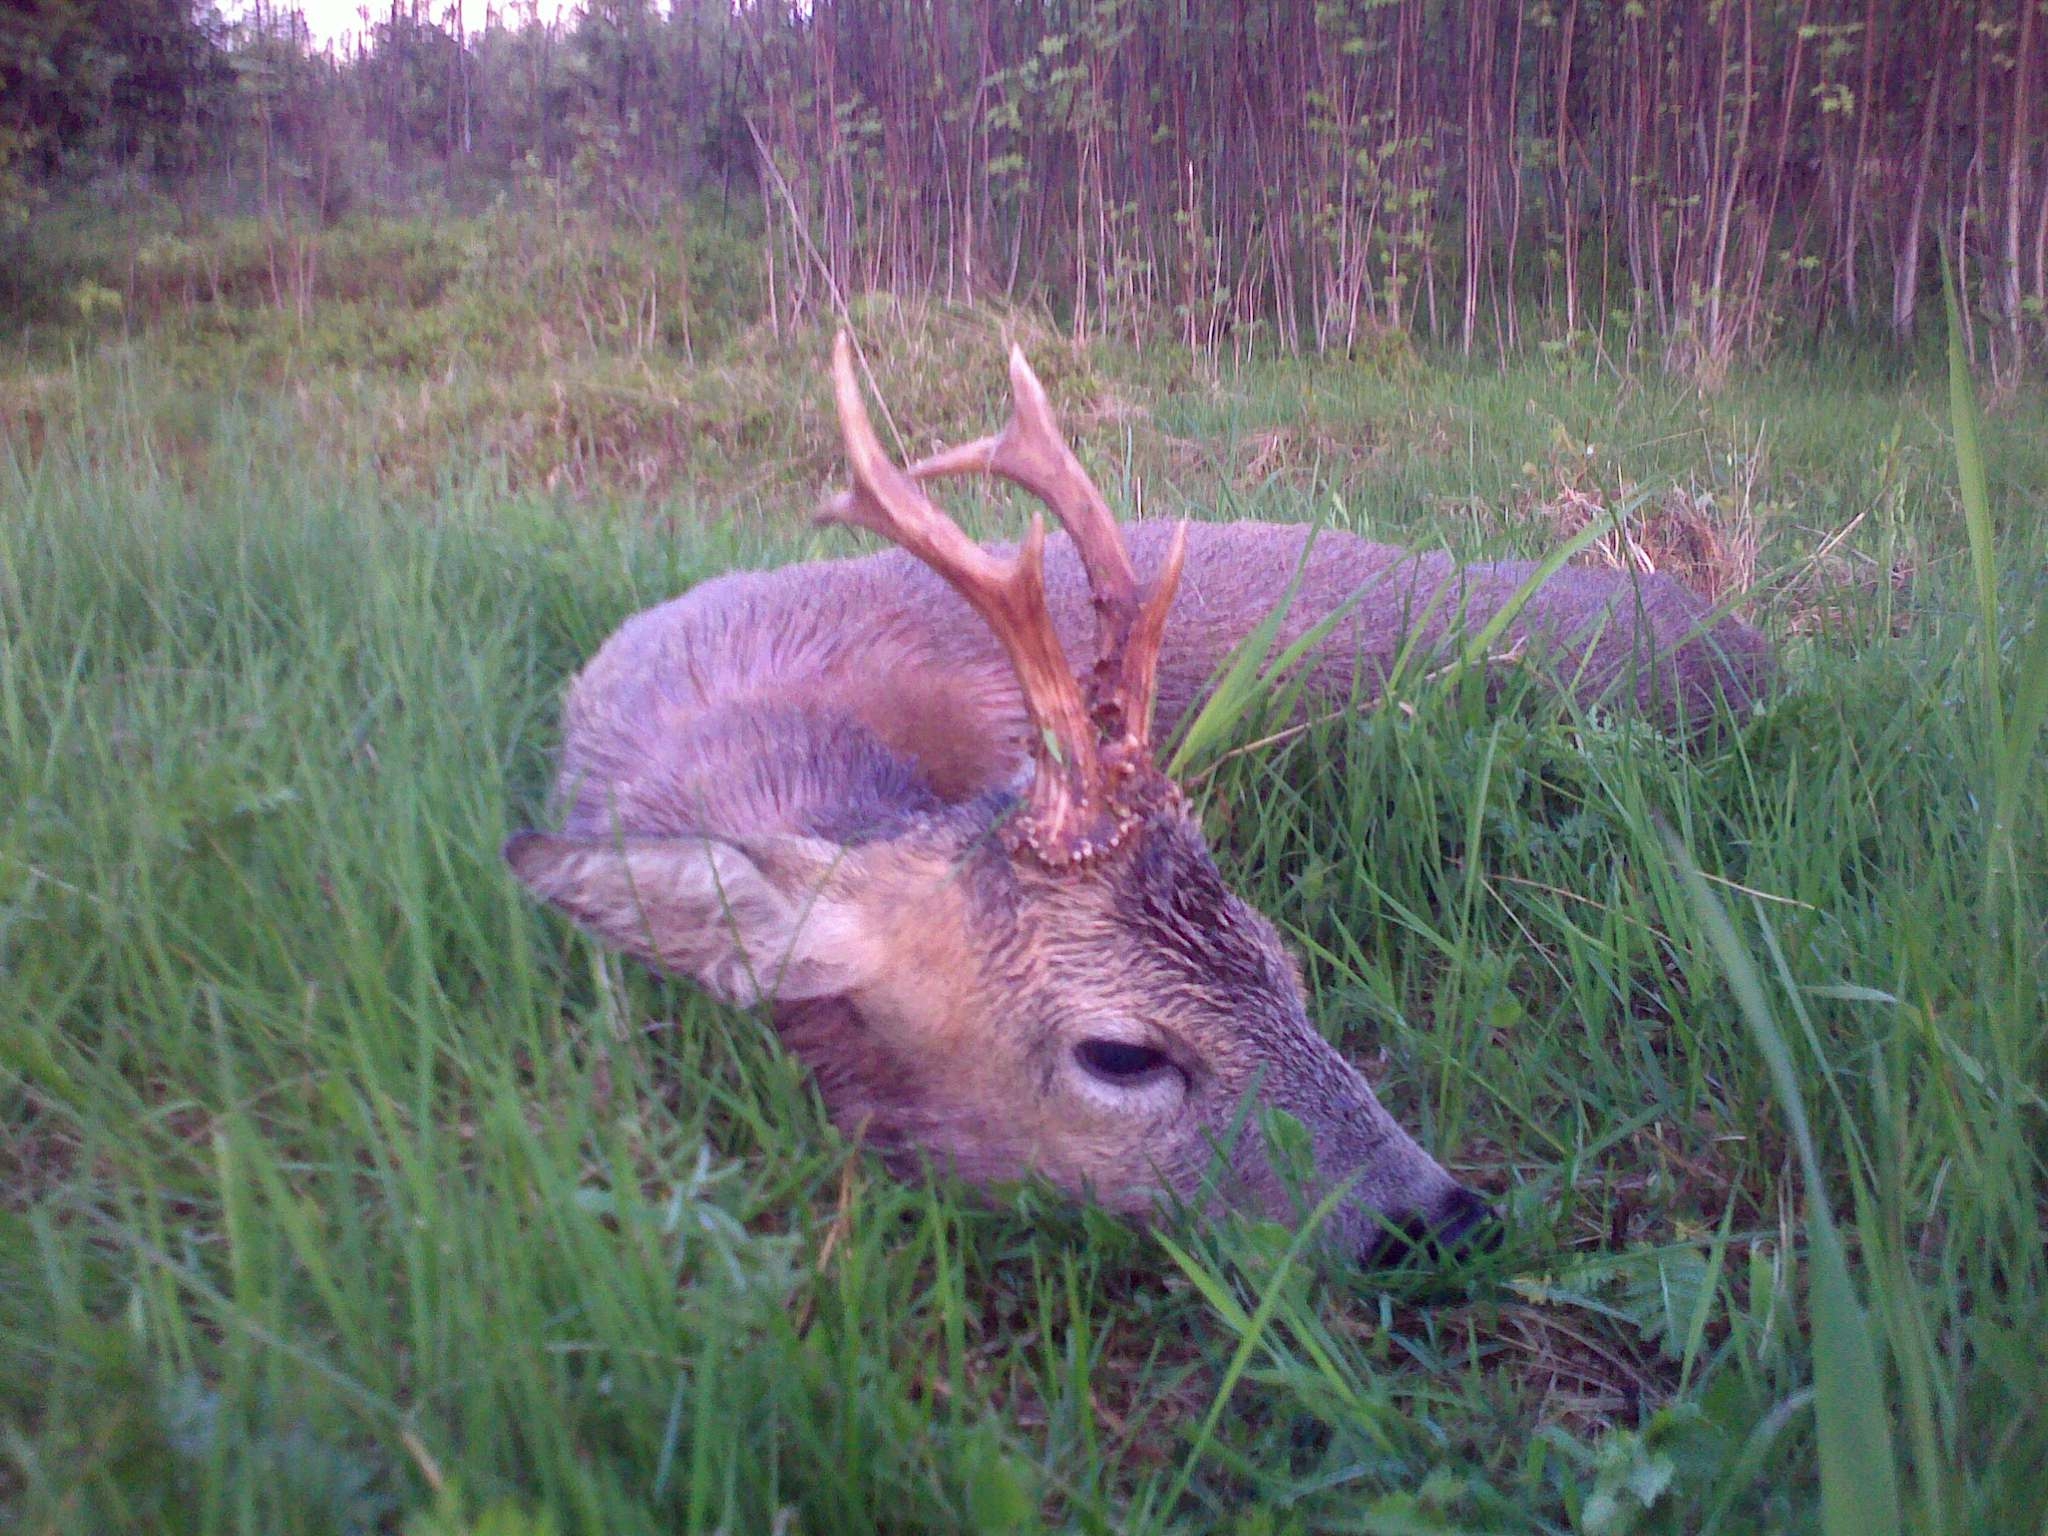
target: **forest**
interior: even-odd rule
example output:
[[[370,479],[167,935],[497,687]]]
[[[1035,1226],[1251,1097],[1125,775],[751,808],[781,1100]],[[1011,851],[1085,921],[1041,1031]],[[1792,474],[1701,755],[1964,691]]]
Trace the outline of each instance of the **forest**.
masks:
[[[170,198],[183,220],[230,209],[295,232],[375,209],[483,205],[541,177],[588,203],[645,221],[681,199],[752,204],[766,312],[788,323],[865,291],[1047,305],[1073,334],[1176,340],[1198,359],[1351,351],[1392,333],[1497,355],[1532,342],[1590,345],[1714,382],[1736,359],[1842,332],[1905,341],[1923,324],[1942,249],[1951,252],[1973,352],[1999,381],[2025,370],[2048,338],[2048,25],[2028,0],[1559,0],[1080,3],[721,5],[605,0],[546,17],[510,6],[467,31],[462,8],[412,0],[365,6],[342,38],[316,43],[300,11],[255,0],[232,20],[170,0],[38,0],[0,29],[0,208],[20,242],[31,208],[62,189],[112,182]]]
[[[921,1531],[1400,1536],[2044,1536],[2048,1495],[2048,0],[364,0],[16,0],[0,10],[0,1530],[420,1536]],[[1317,1225],[1172,1199],[1131,1220],[1043,1174],[981,1188],[932,1163],[906,1179],[830,1107],[774,1019],[622,958],[528,895],[504,854],[510,833],[560,828],[565,689],[627,618],[722,577],[876,553],[877,538],[815,517],[850,480],[829,362],[842,335],[884,454],[907,464],[1000,429],[1017,348],[1112,515],[1396,546],[1457,569],[1692,596],[1708,624],[1753,627],[1764,685],[1682,734],[1484,626],[1305,716],[1275,609],[1158,752],[1224,884],[1278,933],[1315,1029],[1427,1155],[1498,1214],[1498,1240],[1374,1270],[1335,1257]],[[970,478],[933,493],[972,538],[1015,539],[1024,499]],[[1304,1123],[1246,1108],[1233,1129],[1297,1169]]]

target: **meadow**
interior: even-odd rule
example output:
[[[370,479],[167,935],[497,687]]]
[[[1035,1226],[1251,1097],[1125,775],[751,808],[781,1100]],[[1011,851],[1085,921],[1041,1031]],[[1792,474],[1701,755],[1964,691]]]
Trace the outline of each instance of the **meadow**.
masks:
[[[1383,707],[1271,746],[1249,719],[1189,774],[1225,873],[1299,948],[1319,1019],[1422,1142],[1509,1212],[1506,1245],[1434,1273],[1341,1273],[1280,1229],[1171,1219],[1147,1233],[1041,1190],[899,1184],[835,1132],[765,1022],[623,965],[527,902],[497,860],[506,831],[543,820],[562,684],[621,618],[712,573],[856,548],[807,516],[837,474],[820,323],[775,329],[747,307],[742,248],[710,226],[669,241],[572,224],[561,210],[486,221],[348,223],[284,254],[254,225],[130,244],[121,270],[75,277],[0,365],[0,1523],[20,1531],[701,1531],[2048,1532],[2048,775],[2048,392],[2024,383],[1977,411],[1942,354],[1795,349],[1706,396],[1567,338],[1502,367],[1378,341],[1351,356],[1202,373],[1171,347],[1074,343],[1036,312],[857,300],[852,313],[904,446],[915,453],[1000,420],[1004,339],[1022,339],[1110,498],[1135,515],[1308,520],[1477,556],[1545,552],[1598,525],[1587,558],[1646,553],[1765,627],[1782,648],[1782,691],[1691,755],[1637,724],[1432,677]],[[965,491],[973,528],[1015,513]]]

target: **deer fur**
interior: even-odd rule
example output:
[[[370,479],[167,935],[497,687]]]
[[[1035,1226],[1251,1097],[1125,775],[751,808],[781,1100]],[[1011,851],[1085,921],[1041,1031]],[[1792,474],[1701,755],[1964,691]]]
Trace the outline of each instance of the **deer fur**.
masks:
[[[1385,1255],[1392,1233],[1447,1236],[1473,1226],[1485,1208],[1413,1142],[1309,1020],[1295,968],[1270,924],[1228,891],[1177,793],[1144,808],[1128,844],[1070,868],[1027,857],[994,834],[1025,800],[1038,745],[1016,669],[950,577],[895,551],[713,578],[626,621],[582,671],[568,694],[560,768],[561,834],[515,836],[506,857],[529,888],[611,943],[734,1004],[766,1004],[784,1041],[813,1072],[833,1118],[908,1170],[927,1158],[981,1182],[1035,1174],[1134,1214],[1168,1193],[1194,1199],[1221,1157],[1228,1197],[1285,1220],[1328,1187],[1350,1186],[1326,1231],[1350,1253]],[[1303,709],[1371,703],[1405,645],[1427,666],[1510,601],[1533,572],[1526,562],[1473,565],[1298,526],[1242,522],[1187,526],[1184,564],[1158,651],[1155,735],[1164,736],[1198,707],[1226,659],[1294,587],[1274,654],[1342,608],[1344,615],[1304,660]],[[1628,710],[1690,738],[1767,688],[1773,663],[1763,638],[1665,578],[1566,567],[1536,590],[1500,639],[1586,701]],[[1071,540],[1055,534],[1043,548],[1044,607],[1066,658],[1096,654],[1098,608]],[[1250,1092],[1303,1123],[1315,1158],[1310,1188],[1290,1191],[1253,1135],[1222,1147]],[[1139,589],[1157,593],[1175,526],[1140,522],[1123,530]],[[1162,1065],[1124,1076],[1135,1049]]]

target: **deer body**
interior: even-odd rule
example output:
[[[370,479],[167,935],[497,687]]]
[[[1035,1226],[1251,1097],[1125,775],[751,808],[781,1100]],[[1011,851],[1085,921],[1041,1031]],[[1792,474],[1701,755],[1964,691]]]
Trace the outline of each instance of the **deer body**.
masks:
[[[1012,781],[1029,761],[1030,720],[1003,651],[965,602],[937,574],[899,550],[875,555],[720,576],[626,621],[579,675],[569,696],[560,782],[571,830],[586,834],[792,831],[873,838],[920,798],[954,804]],[[1312,541],[1306,526],[1241,522],[1187,527],[1185,564],[1159,658],[1156,718],[1164,736],[1202,705],[1220,667],[1268,614],[1287,602],[1276,654],[1340,609],[1346,614],[1310,652],[1305,703],[1370,703],[1403,648],[1419,630],[1417,670],[1451,637],[1475,631],[1525,585],[1534,562],[1458,565],[1446,552],[1413,552],[1326,529]],[[1585,700],[1609,699],[1669,728],[1698,728],[1723,700],[1739,705],[1763,692],[1774,664],[1760,634],[1735,620],[1708,625],[1708,606],[1670,578],[1567,567],[1554,573],[1524,606],[1499,642],[1569,676]],[[1047,605],[1067,656],[1090,654],[1089,588],[1071,542],[1057,534],[1046,542]],[[1155,580],[1176,525],[1153,522],[1124,528],[1133,565],[1142,582]]]
[[[874,442],[842,339],[834,383],[856,487],[831,510],[902,545],[885,554],[719,577],[625,622],[570,689],[559,778],[564,831],[513,837],[505,856],[528,887],[613,944],[730,1002],[768,1004],[782,1038],[813,1072],[835,1120],[906,1166],[928,1157],[979,1181],[1037,1175],[1137,1214],[1165,1193],[1198,1199],[1222,1161],[1222,1196],[1286,1220],[1334,1184],[1348,1187],[1325,1233],[1364,1257],[1466,1234],[1487,1209],[1410,1139],[1309,1020],[1297,972],[1270,924],[1227,890],[1178,791],[1152,761],[1151,738],[1197,708],[1223,661],[1286,598],[1280,648],[1342,611],[1304,660],[1309,705],[1371,699],[1413,634],[1423,662],[1507,604],[1532,570],[1520,562],[1465,567],[1340,534],[1256,523],[1119,528],[1055,430],[1036,377],[1012,355],[1018,413],[1005,433],[899,471]],[[1560,570],[1520,609],[1503,640],[1549,662],[1578,694],[1626,700],[1661,722],[1691,730],[1764,687],[1771,663],[1761,638],[1663,578]],[[1049,504],[1071,536],[983,550],[926,500],[921,481],[977,470],[1017,481]],[[1307,1190],[1289,1190],[1254,1135],[1226,1145],[1250,1098],[1293,1115],[1309,1132],[1316,1172]]]

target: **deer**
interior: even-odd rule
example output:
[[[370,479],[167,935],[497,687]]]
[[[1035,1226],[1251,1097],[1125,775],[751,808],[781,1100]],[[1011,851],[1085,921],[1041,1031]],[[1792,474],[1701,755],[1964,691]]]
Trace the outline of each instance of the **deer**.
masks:
[[[716,576],[623,622],[576,676],[566,695],[556,788],[563,829],[516,833],[502,855],[526,890],[607,944],[736,1008],[760,1008],[815,1083],[831,1121],[906,1178],[941,1169],[980,1187],[1036,1179],[1141,1222],[1166,1207],[1235,1209],[1296,1227],[1314,1202],[1322,1248],[1368,1266],[1434,1261],[1498,1241],[1503,1218],[1406,1133],[1310,1017],[1302,974],[1273,923],[1231,891],[1212,856],[1190,797],[1160,766],[1154,745],[1198,708],[1227,658],[1284,604],[1279,645],[1312,636],[1300,659],[1301,698],[1367,708],[1405,646],[1443,655],[1461,633],[1523,599],[1500,638],[1525,655],[1547,656],[1573,696],[1635,711],[1688,738],[1761,696],[1774,666],[1765,638],[1664,577],[1561,565],[1530,593],[1533,562],[1469,564],[1302,525],[1118,520],[1057,426],[1048,396],[1019,347],[1009,357],[1012,411],[1002,431],[899,468],[877,441],[843,332],[829,370],[851,487],[826,501],[819,520],[869,531],[895,547],[873,554]],[[1043,504],[1018,544],[977,544],[927,494],[931,482],[971,474],[1008,483]],[[1306,1174],[1253,1128],[1280,1110],[1305,1130]]]

